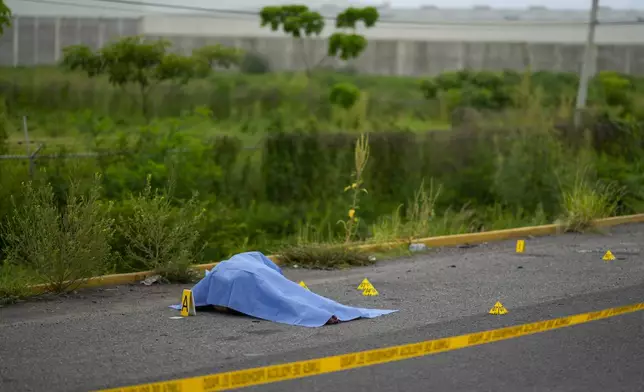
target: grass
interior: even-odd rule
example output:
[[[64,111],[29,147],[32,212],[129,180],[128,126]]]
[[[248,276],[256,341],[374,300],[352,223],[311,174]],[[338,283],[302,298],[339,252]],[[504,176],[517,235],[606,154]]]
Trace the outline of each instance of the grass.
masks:
[[[594,220],[612,216],[616,213],[618,205],[618,201],[624,190],[612,183],[607,183],[600,181],[590,182],[585,170],[577,173],[572,187],[563,187],[562,192],[562,208],[563,212],[561,217],[559,223],[566,232],[582,232],[594,229],[593,224]]]
[[[279,259],[281,264],[290,267],[327,270],[336,269],[344,269],[354,267],[359,267],[371,265],[375,263],[375,259],[360,251],[343,246],[335,246],[331,244],[308,244],[306,245],[295,245],[283,247],[279,252]]]
[[[33,271],[25,267],[4,262],[5,263],[0,264],[0,305],[13,303],[23,298],[30,297],[28,296],[34,295],[29,286],[37,282],[37,276]]]

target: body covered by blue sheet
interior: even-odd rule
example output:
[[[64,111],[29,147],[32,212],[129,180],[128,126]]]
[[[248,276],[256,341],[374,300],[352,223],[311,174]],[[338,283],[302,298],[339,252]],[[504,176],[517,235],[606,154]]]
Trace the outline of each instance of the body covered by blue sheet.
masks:
[[[280,268],[260,252],[248,252],[238,254],[227,260],[220,263],[192,288],[196,307],[211,305],[226,307],[250,316],[266,320],[298,326],[313,327],[324,326],[333,315],[342,322],[361,318],[372,318],[391,313],[397,310],[383,310],[349,307],[311,292],[285,277]],[[180,309],[180,305],[176,305],[172,308]]]

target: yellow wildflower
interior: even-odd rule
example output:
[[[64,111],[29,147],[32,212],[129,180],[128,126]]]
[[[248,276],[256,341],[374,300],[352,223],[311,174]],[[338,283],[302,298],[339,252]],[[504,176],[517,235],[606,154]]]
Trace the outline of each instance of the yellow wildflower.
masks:
[[[353,219],[352,218],[354,217],[355,213],[355,209],[350,209],[348,213],[349,218]]]

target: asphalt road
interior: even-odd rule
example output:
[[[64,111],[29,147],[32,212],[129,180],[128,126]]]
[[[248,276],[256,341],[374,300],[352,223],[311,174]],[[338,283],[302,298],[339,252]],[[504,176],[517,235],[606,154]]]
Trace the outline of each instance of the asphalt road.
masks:
[[[129,286],[83,291],[63,299],[43,299],[0,308],[0,391],[81,391],[151,382],[312,358],[462,334],[635,303],[644,301],[644,224],[613,227],[611,234],[569,235],[526,240],[526,254],[514,254],[514,242],[493,243],[468,249],[449,248],[365,268],[333,272],[289,270],[285,274],[295,281],[304,280],[311,290],[346,304],[400,310],[392,315],[312,329],[290,326],[217,313],[199,312],[197,317],[175,320],[176,312],[166,307],[179,301],[182,286]],[[644,311],[591,323],[427,357],[252,388],[247,390],[426,391],[490,391],[600,391],[644,391]],[[355,288],[367,276],[381,294],[377,297],[363,297]],[[496,301],[501,301],[510,312],[503,316],[491,316],[486,313]],[[608,248],[618,259],[608,264],[600,259]]]

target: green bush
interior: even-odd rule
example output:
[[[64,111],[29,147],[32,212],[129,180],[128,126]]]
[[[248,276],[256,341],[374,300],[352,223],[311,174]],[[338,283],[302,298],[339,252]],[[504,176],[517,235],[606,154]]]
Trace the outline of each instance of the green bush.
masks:
[[[330,102],[343,108],[348,109],[352,107],[358,100],[360,96],[360,90],[356,86],[346,83],[339,83],[334,85],[331,91],[329,98]]]
[[[94,184],[86,195],[81,194],[78,183],[72,182],[68,189],[64,205],[59,207],[56,202],[52,185],[48,183],[37,184],[30,181],[23,184],[22,193],[23,201],[19,206],[14,200],[13,213],[2,226],[5,243],[6,261],[12,265],[23,266],[34,271],[41,282],[46,283],[51,291],[58,292],[73,290],[90,277],[102,274],[109,269],[112,261],[110,242],[114,231],[113,220],[107,216],[111,205],[100,202],[100,176],[96,176]]]
[[[259,53],[255,52],[248,52],[244,54],[244,55],[240,64],[240,71],[247,74],[264,74],[270,72],[271,70],[270,64],[267,57]]]
[[[199,243],[200,235],[197,229],[205,211],[194,196],[179,207],[172,206],[172,186],[160,193],[158,189],[152,190],[151,176],[148,176],[145,188],[140,194],[127,201],[132,214],[121,217],[118,229],[127,244],[125,258],[132,264],[146,269],[153,270],[169,281],[180,282],[189,282],[194,278],[193,271],[189,268],[197,261],[199,252],[204,248]]]

